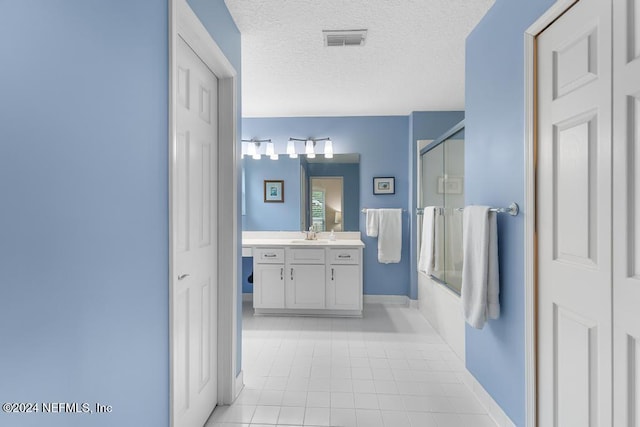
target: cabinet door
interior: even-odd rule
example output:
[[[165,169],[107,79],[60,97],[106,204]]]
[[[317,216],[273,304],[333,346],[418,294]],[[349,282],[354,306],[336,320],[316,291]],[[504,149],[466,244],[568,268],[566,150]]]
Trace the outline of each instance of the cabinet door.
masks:
[[[329,266],[329,276],[327,282],[327,308],[332,309],[339,309],[360,310],[362,307],[362,297],[360,265],[335,265],[333,264]]]
[[[287,273],[286,304],[286,308],[322,309],[325,308],[325,265],[289,265]]]
[[[256,264],[254,268],[254,297],[253,304],[254,308],[285,308],[285,291],[284,268],[284,264]]]

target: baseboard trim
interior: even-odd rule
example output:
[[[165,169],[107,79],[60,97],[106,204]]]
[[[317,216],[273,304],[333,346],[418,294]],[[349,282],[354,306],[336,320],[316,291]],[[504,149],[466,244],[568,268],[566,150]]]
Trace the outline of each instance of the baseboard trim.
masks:
[[[465,370],[462,374],[462,380],[472,391],[478,398],[480,402],[485,408],[490,416],[499,427],[516,427],[515,423],[507,416],[499,405],[495,401],[492,397],[469,371]]]
[[[235,395],[233,398],[234,402],[239,395],[244,387],[243,376],[243,371],[241,370],[239,374],[236,376],[235,381],[235,388],[234,386]]]
[[[409,307],[412,309],[418,309],[419,307],[418,300],[416,299],[409,299]]]
[[[242,301],[245,302],[253,302],[253,293],[243,293],[242,296]]]
[[[409,298],[404,295],[364,295],[364,303],[383,304],[396,305],[400,305],[409,306]]]

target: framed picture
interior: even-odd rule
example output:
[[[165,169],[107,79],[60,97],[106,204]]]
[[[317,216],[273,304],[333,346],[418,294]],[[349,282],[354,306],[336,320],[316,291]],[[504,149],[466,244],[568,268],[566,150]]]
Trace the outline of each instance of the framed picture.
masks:
[[[264,203],[284,203],[284,180],[264,180]]]
[[[395,177],[373,177],[373,194],[376,195],[391,194],[395,194]]]
[[[438,179],[438,188],[437,190],[438,194],[462,194],[463,190],[463,177],[457,177],[439,176]]]

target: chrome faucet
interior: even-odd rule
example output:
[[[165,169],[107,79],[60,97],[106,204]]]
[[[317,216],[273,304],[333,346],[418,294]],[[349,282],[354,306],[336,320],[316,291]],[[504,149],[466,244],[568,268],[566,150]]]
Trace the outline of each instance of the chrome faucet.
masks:
[[[310,226],[308,232],[306,232],[306,236],[305,239],[308,240],[316,240],[317,238],[317,236],[313,226]]]

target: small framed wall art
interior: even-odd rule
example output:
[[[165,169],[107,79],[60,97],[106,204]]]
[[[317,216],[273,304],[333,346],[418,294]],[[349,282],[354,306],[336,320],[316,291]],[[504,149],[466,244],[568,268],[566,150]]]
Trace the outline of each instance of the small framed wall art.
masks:
[[[264,203],[284,203],[284,180],[264,180]]]
[[[373,194],[376,195],[395,194],[395,177],[373,177]]]

